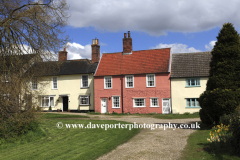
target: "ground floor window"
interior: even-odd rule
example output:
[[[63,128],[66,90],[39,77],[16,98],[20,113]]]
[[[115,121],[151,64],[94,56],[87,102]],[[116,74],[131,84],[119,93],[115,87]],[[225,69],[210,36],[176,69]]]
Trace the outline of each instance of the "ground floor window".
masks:
[[[42,97],[41,98],[41,107],[51,107],[49,106],[54,107],[54,97],[52,96],[44,96]]]
[[[150,107],[159,107],[159,103],[158,98],[150,98],[150,105],[151,103]]]
[[[120,96],[113,96],[112,99],[112,108],[120,108]]]
[[[187,108],[200,107],[199,100],[198,98],[186,98],[186,106]]]
[[[145,107],[145,98],[134,98],[133,101],[133,107]]]
[[[80,96],[80,105],[89,105],[90,104],[89,100],[91,99],[89,97],[91,96],[81,95]]]

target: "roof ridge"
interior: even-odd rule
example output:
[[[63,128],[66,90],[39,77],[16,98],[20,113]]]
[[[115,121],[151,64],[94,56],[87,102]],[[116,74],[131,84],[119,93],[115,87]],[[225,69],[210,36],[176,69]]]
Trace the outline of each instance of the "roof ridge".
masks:
[[[153,49],[141,50],[131,51],[133,52],[146,51],[157,50],[170,49],[172,48],[170,47],[166,48],[157,48]],[[111,53],[101,53],[104,54],[111,54],[124,53],[122,52],[115,52]]]
[[[211,53],[211,51],[207,51],[203,52],[196,52],[182,53],[173,53],[173,55],[177,55],[176,54],[178,55],[183,54],[196,54],[205,53],[203,54]]]

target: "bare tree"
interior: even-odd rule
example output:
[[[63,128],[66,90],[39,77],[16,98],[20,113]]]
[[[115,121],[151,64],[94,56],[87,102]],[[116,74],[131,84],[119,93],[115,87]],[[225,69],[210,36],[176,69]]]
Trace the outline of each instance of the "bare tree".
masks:
[[[32,120],[33,114],[32,109],[34,105],[31,100],[38,95],[40,91],[32,93],[32,88],[36,81],[36,77],[46,71],[49,72],[49,68],[53,68],[50,63],[46,63],[49,67],[44,66],[44,69],[39,68],[41,65],[34,70],[32,66],[38,62],[51,60],[53,55],[58,52],[61,47],[68,41],[68,37],[64,36],[63,28],[67,23],[68,15],[67,13],[68,7],[65,0],[0,0],[0,77],[0,122],[1,120],[0,128],[0,136],[5,137],[7,136],[6,132],[12,132],[5,129],[10,127],[10,125],[14,127],[23,128],[24,123],[26,129]],[[16,134],[24,132],[20,128]],[[25,109],[25,113],[21,111]],[[21,121],[21,124],[16,122]]]

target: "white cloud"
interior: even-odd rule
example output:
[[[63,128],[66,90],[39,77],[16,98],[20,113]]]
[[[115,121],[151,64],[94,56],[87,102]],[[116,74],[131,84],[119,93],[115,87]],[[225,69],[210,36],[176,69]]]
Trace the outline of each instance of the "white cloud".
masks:
[[[90,44],[83,46],[80,44],[74,42],[72,43],[67,43],[67,46],[66,50],[68,53],[67,57],[68,56],[67,60],[68,58],[68,60],[77,59],[91,59],[91,46]]]
[[[205,49],[208,51],[211,51],[215,45],[216,41],[211,41],[210,43],[205,45]]]
[[[196,52],[200,52],[202,51],[194,48],[195,47],[191,47],[187,48],[189,47],[185,44],[180,44],[176,43],[172,44],[163,44],[162,43],[158,44],[156,47],[152,47],[152,49],[159,48],[169,48],[171,47],[172,52],[175,53],[187,53]]]
[[[239,10],[240,2],[239,0],[183,0],[132,0],[83,0],[79,1],[75,0],[67,0],[67,2],[70,6],[70,26],[79,27],[93,27],[97,30],[106,31],[112,31],[112,32],[125,30],[136,31],[142,31],[154,36],[165,35],[168,31],[189,33],[187,32],[195,32],[207,30],[217,27],[222,27],[223,23],[229,22],[233,23],[236,27],[240,27],[240,14]]]

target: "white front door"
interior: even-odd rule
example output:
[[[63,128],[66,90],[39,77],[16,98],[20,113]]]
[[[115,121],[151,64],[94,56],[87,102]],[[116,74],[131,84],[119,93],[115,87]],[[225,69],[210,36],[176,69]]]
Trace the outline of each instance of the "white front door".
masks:
[[[106,113],[107,111],[107,99],[106,98],[102,98],[101,101],[101,113]]]
[[[162,114],[170,114],[171,112],[170,99],[162,99]]]

